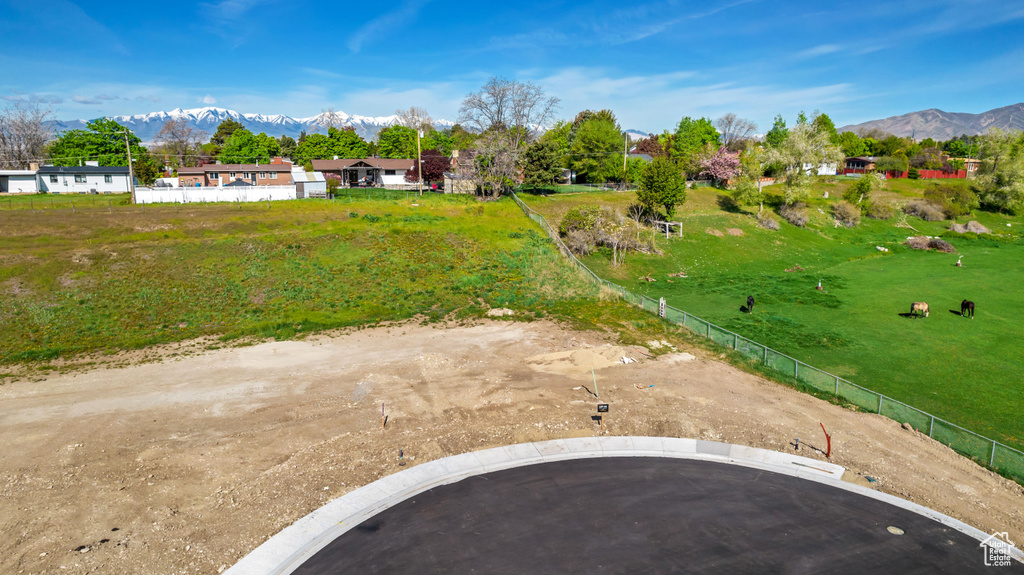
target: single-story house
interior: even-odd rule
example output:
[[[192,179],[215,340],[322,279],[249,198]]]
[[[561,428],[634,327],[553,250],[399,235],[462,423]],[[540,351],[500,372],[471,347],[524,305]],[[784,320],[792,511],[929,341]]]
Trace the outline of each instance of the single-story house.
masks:
[[[193,167],[178,167],[178,178],[181,187],[213,187],[224,186],[240,180],[252,185],[263,186],[269,186],[292,185],[291,173],[292,167],[291,162],[284,162],[281,157],[274,157],[270,163],[240,164],[209,164]]]
[[[0,170],[0,193],[35,193],[38,191],[37,178],[37,170]]]
[[[314,171],[322,172],[325,176],[332,175],[341,178],[342,185],[353,186],[363,185],[382,186],[396,186],[409,184],[404,178],[406,172],[414,167],[415,159],[357,158],[352,159],[336,158],[331,160],[311,160]]]
[[[845,174],[849,174],[858,173],[862,174],[867,173],[872,173],[875,168],[876,157],[847,157],[845,160],[845,168],[843,172]]]
[[[326,179],[323,173],[317,171],[307,172],[301,167],[292,167],[292,179],[296,187],[298,198],[325,198],[327,194],[327,190]]]
[[[126,193],[131,191],[131,186],[129,180],[129,168],[117,166],[98,166],[96,162],[88,162],[86,166],[42,166],[36,173],[36,180],[39,191],[56,194],[71,193],[85,194],[90,193]]]

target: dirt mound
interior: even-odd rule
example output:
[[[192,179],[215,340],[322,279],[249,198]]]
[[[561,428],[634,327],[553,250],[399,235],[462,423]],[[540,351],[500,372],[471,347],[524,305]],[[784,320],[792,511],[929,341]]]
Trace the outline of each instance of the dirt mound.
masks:
[[[712,235],[718,237],[723,237],[724,235],[720,230],[712,228],[707,228],[706,231],[707,234]]]
[[[729,235],[741,237],[744,236],[744,232],[740,229],[736,228],[727,228],[726,231]]]
[[[599,347],[579,349],[549,353],[533,356],[526,359],[525,363],[533,369],[547,373],[566,375],[588,373],[593,369],[601,369],[622,363],[622,357],[629,357],[634,360],[637,354],[626,348],[609,345]]]

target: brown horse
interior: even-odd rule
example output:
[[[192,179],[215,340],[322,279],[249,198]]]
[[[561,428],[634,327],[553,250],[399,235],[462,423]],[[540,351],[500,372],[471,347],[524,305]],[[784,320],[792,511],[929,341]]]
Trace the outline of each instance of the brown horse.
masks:
[[[925,317],[929,317],[929,305],[925,302],[913,302],[911,308],[910,314],[918,317],[918,311]]]
[[[972,320],[974,316],[975,306],[975,302],[967,300],[963,300],[961,304],[961,316],[969,316]]]

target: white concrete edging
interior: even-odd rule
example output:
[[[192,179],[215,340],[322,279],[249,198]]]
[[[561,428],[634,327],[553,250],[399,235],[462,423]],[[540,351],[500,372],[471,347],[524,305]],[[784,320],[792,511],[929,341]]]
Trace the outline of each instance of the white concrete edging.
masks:
[[[226,571],[225,575],[287,575],[339,536],[380,512],[418,494],[438,486],[457,482],[468,477],[521,466],[574,459],[605,457],[658,457],[712,461],[759,469],[814,481],[878,500],[932,519],[980,541],[987,539],[989,534],[943,514],[900,498],[841,480],[845,469],[838,465],[785,453],[738,445],[693,439],[628,436],[612,436],[564,439],[512,445],[456,455],[424,463],[398,472],[347,493],[302,518],[269,539]],[[1024,556],[1015,548],[1019,560]]]

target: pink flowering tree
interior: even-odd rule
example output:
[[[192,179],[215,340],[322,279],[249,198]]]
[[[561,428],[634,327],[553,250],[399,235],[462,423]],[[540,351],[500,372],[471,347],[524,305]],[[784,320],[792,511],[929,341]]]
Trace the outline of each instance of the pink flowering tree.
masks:
[[[715,153],[699,161],[699,164],[702,170],[700,176],[710,176],[716,185],[726,182],[738,174],[740,166],[740,154],[731,152],[724,146],[718,149]]]

